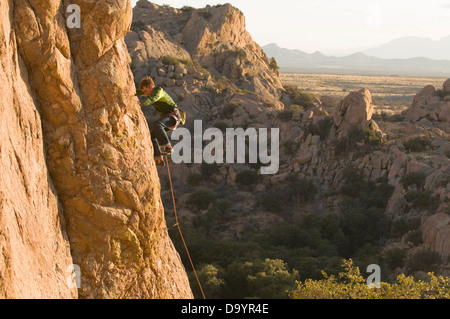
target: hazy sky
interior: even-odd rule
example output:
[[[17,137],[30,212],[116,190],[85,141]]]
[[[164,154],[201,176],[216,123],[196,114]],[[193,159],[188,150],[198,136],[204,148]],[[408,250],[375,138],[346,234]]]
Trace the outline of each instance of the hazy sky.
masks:
[[[352,0],[230,0],[226,1],[206,0],[163,0],[161,1],[150,1],[159,5],[166,4],[176,8],[187,6],[202,8],[209,4],[211,5],[229,3],[241,10],[246,18],[247,29],[258,44],[262,46],[274,42],[282,47],[290,49],[298,49],[310,52],[318,50],[327,53],[335,53],[339,51],[352,52],[385,43],[396,38],[404,36],[412,36],[427,37],[437,40],[450,34],[450,0]],[[138,0],[132,0],[133,6]]]

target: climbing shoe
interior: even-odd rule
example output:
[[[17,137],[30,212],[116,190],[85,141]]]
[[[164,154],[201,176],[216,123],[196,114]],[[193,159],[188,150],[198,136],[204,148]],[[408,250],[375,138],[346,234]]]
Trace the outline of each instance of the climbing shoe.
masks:
[[[160,157],[155,157],[155,162],[156,166],[160,166],[163,167],[165,166],[165,163],[163,158],[162,156]]]

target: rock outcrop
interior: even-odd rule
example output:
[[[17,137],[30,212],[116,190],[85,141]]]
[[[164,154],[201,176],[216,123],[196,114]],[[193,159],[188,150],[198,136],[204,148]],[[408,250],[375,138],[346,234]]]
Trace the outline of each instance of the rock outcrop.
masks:
[[[80,9],[81,28],[67,28],[66,23],[68,2],[59,0],[11,0],[1,2],[0,47],[0,76],[2,80],[1,126],[0,251],[0,296],[9,298],[38,297],[75,298],[78,291],[66,284],[71,273],[65,273],[72,263],[80,267],[81,286],[77,295],[82,298],[191,298],[192,294],[184,267],[168,235],[161,201],[159,180],[154,162],[149,131],[136,99],[134,80],[129,65],[130,60],[124,40],[131,24],[132,14],[130,1],[76,1]]]
[[[372,102],[372,97],[371,92],[367,89],[362,89],[358,91],[352,92],[341,101],[335,109],[333,116],[334,123],[337,128],[337,136],[340,137],[347,135],[351,128],[356,127],[364,128],[368,126],[373,114],[374,108]]]
[[[421,90],[415,97],[411,107],[404,112],[404,114],[407,118],[413,121],[428,120],[438,122],[444,122],[446,127],[450,121],[450,104],[449,95],[445,96],[440,96],[437,89],[433,85],[428,85]],[[443,92],[448,94],[449,78],[443,85]]]

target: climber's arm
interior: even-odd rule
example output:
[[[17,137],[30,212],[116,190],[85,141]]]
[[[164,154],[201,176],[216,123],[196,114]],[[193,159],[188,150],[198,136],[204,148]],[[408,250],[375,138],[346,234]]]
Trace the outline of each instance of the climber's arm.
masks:
[[[162,99],[163,99],[164,95],[164,93],[163,91],[159,89],[155,89],[154,93],[150,96],[145,95],[141,90],[137,90],[137,94],[135,94],[139,96],[146,97],[142,99],[141,106],[149,106]]]

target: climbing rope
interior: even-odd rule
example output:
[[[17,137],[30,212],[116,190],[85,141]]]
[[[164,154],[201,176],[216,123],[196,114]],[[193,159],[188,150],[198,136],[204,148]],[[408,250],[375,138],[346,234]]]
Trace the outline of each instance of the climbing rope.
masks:
[[[201,292],[204,300],[205,299],[206,299],[204,292],[199,279],[197,275],[197,273],[193,263],[183,236],[182,233],[179,223],[177,214],[175,200],[170,170],[169,163],[167,156],[165,156],[165,158],[167,166],[168,174],[170,185],[173,203],[174,211],[176,222],[176,224],[172,227],[177,226],[181,238],[187,254],[193,270],[195,276],[199,286]]]

